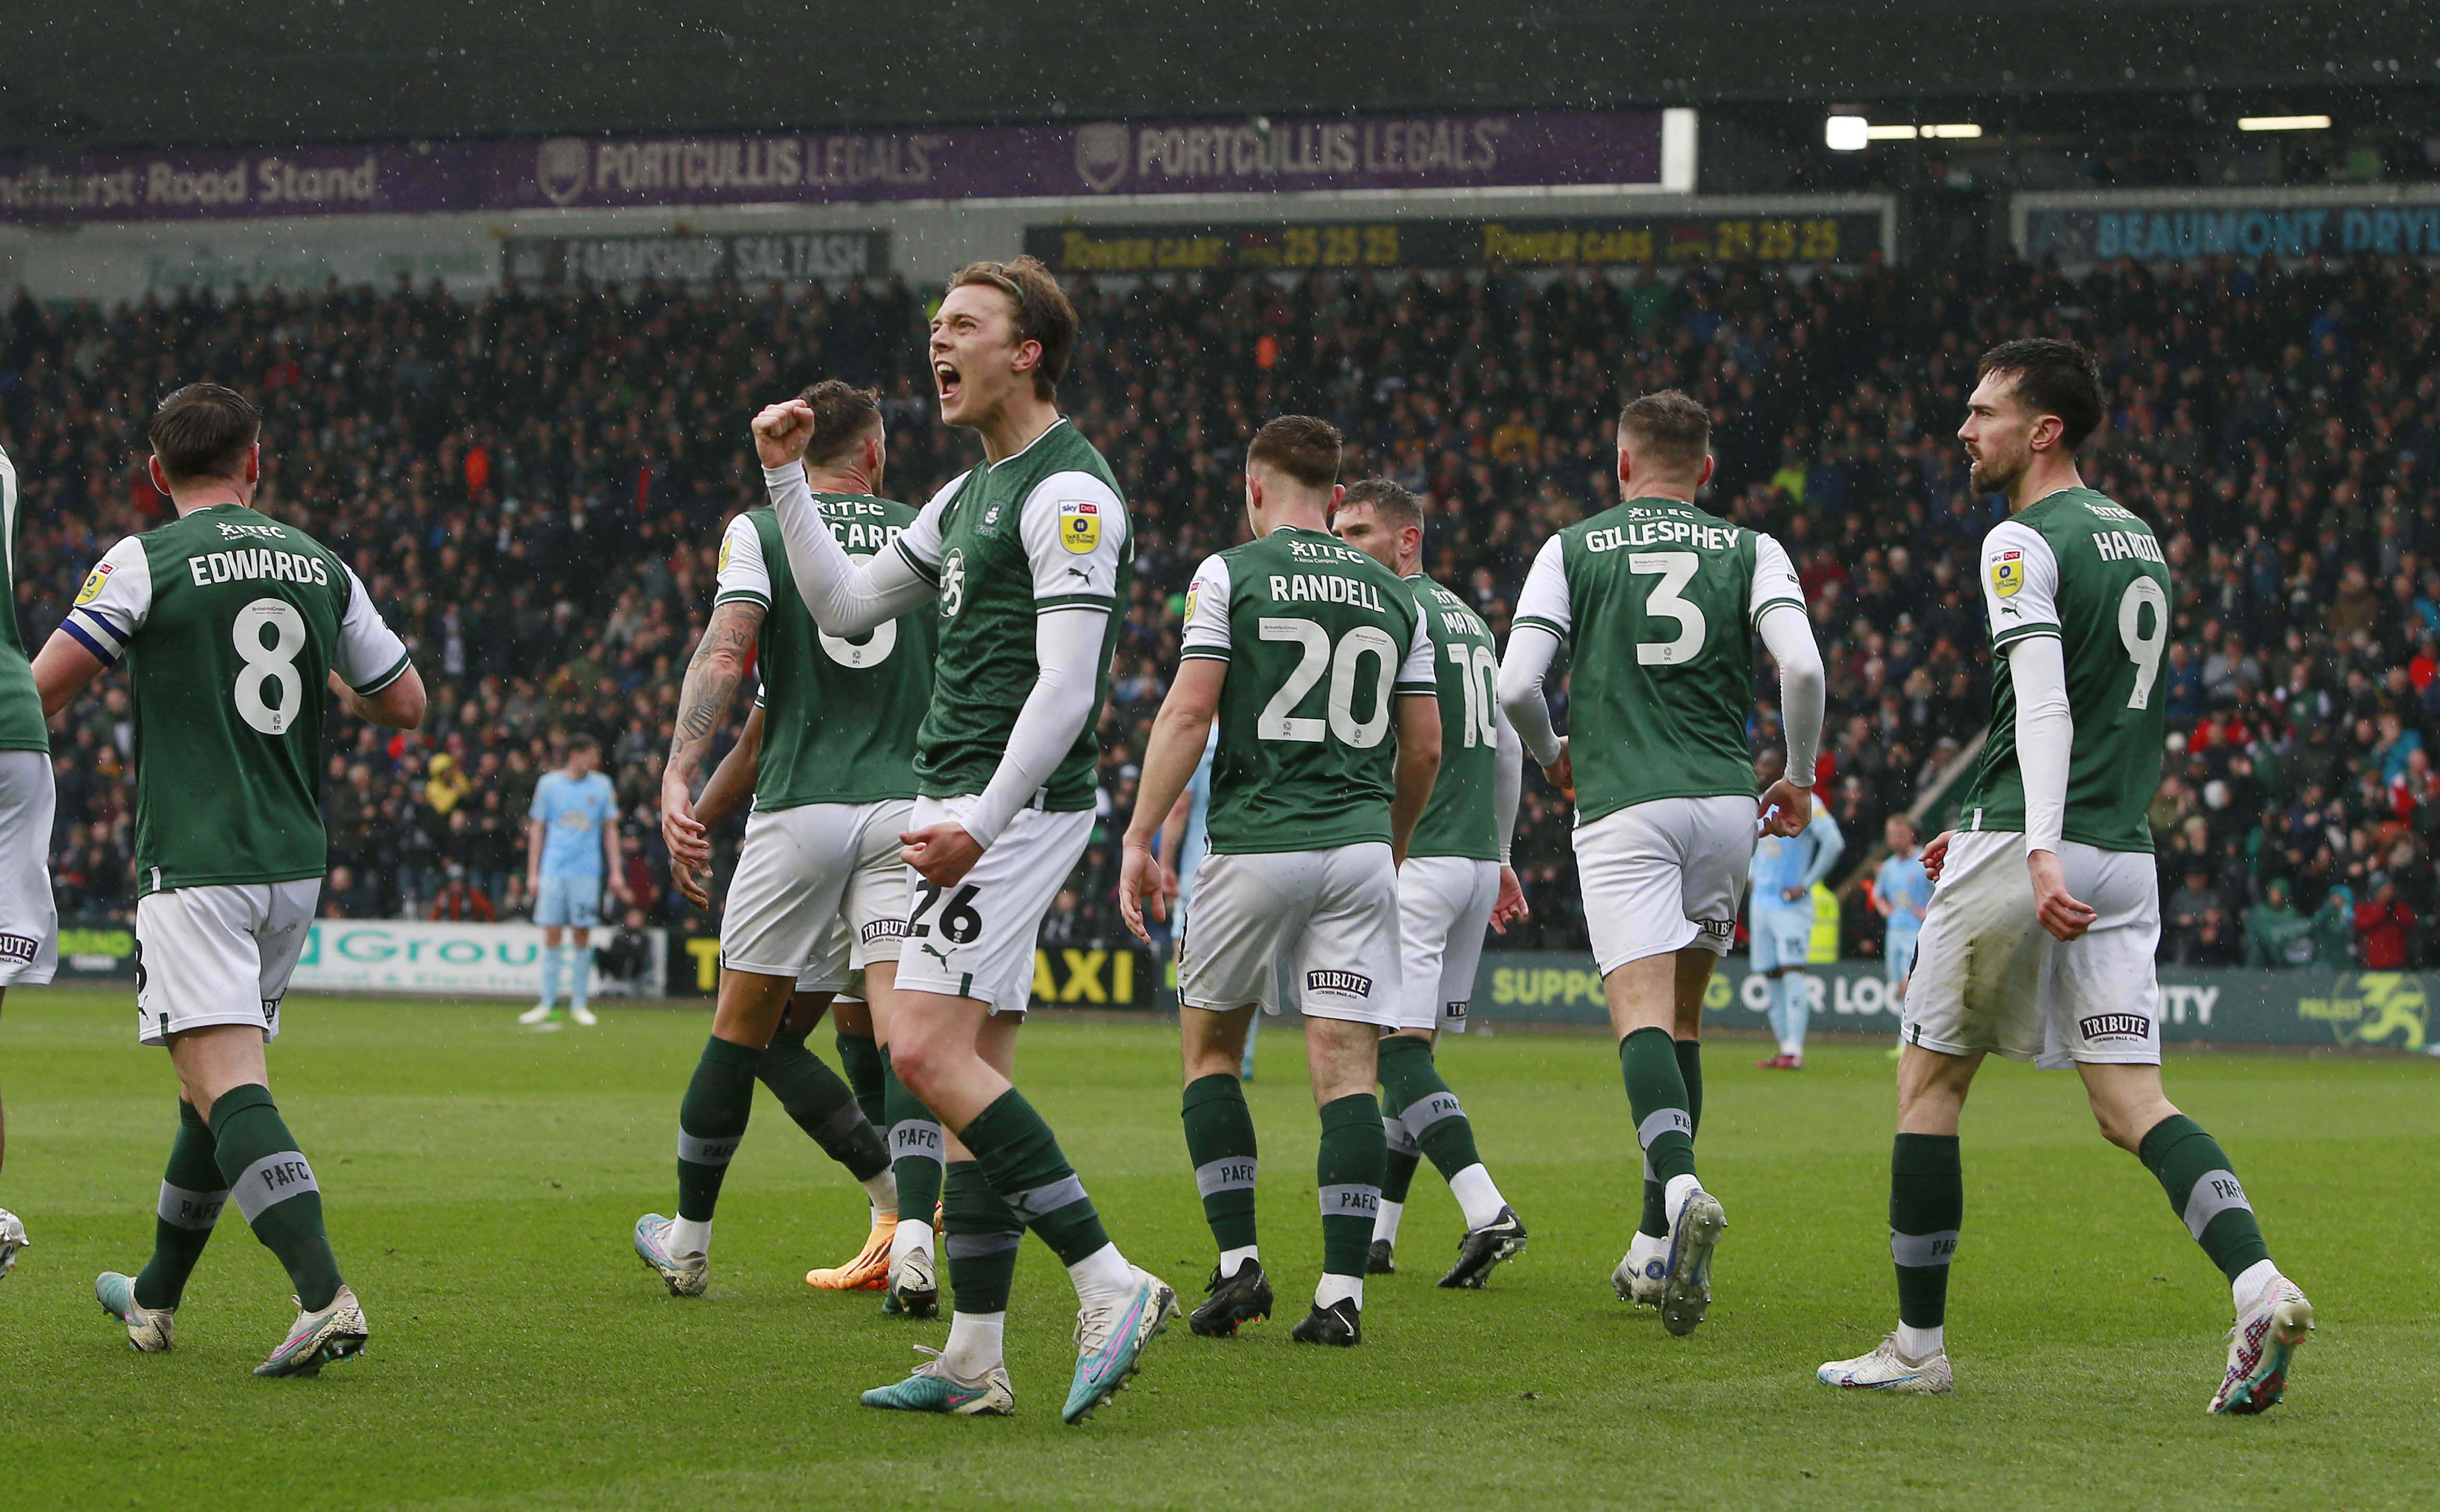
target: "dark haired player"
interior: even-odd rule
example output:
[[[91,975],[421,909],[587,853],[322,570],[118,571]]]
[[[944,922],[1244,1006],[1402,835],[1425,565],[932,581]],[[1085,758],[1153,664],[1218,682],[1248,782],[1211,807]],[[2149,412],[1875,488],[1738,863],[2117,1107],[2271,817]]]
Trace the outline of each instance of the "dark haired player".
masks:
[[[1728,949],[1757,828],[1784,837],[1802,831],[1811,816],[1809,789],[1783,779],[1766,790],[1758,818],[1748,737],[1756,631],[1778,663],[1789,770],[1812,772],[1825,685],[1801,588],[1785,552],[1771,538],[1707,513],[1693,502],[1713,473],[1708,411],[1686,394],[1663,389],[1627,404],[1617,430],[1622,505],[1570,527],[1544,544],[1520,596],[1500,682],[1501,699],[1526,747],[1578,809],[1574,842],[1588,923],[1645,1163],[1643,1218],[1611,1282],[1622,1300],[1658,1305],[1667,1330],[1684,1336],[1699,1324],[1709,1305],[1711,1257],[1727,1216],[1696,1178],[1695,1149],[1702,1104],[1698,1034],[1705,993],[1718,957]],[[1570,738],[1555,736],[1542,683],[1563,639],[1573,645]]]
[[[1178,671],[1148,739],[1135,816],[1125,836],[1120,898],[1126,924],[1144,939],[1143,900],[1161,909],[1165,876],[1150,844],[1198,765],[1208,731],[1218,722],[1209,844],[1178,956],[1184,1136],[1220,1259],[1189,1325],[1199,1335],[1227,1336],[1269,1312],[1273,1294],[1259,1261],[1255,1223],[1256,1133],[1239,1079],[1245,1038],[1257,1010],[1283,1011],[1277,963],[1285,964],[1301,1014],[1321,1129],[1317,1175],[1323,1243],[1322,1276],[1292,1340],[1343,1346],[1360,1343],[1364,1281],[1387,1150],[1375,1084],[1382,1034],[1400,1025],[1399,862],[1431,795],[1443,747],[1431,637],[1414,595],[1374,558],[1328,535],[1328,513],[1338,500],[1339,433],[1321,420],[1292,415],[1268,421],[1253,437],[1245,465],[1247,513],[1254,540],[1206,559],[1190,588]]]
[[[1997,346],[1982,358],[1961,434],[1977,493],[2005,495],[2011,514],[1985,536],[1982,575],[1994,651],[2008,666],[1994,681],[1992,732],[1961,810],[1961,825],[1925,847],[1924,865],[1935,883],[1904,1009],[1890,1218],[1901,1321],[1872,1353],[1821,1365],[1818,1378],[1835,1386],[1934,1395],[1953,1389],[1944,1335],[1947,1283],[1965,1207],[1958,1133],[1964,1101],[1987,1053],[2078,1071],[2104,1137],[2144,1161],[2200,1246],[2230,1280],[2235,1314],[2225,1375],[2207,1410],[2256,1413],[2280,1400],[2291,1354],[2313,1327],[2311,1305],[2274,1267],[2249,1202],[2220,1145],[2163,1096],[2155,957],[2161,914],[2145,808],[2156,787],[2165,733],[2158,680],[2169,631],[2170,577],[2155,535],[2140,518],[2082,483],[2073,457],[2104,412],[2099,376],[2090,355],[2068,342],[2030,338]]]
[[[884,1040],[906,891],[897,845],[913,795],[913,736],[930,688],[931,622],[919,613],[901,617],[852,641],[820,635],[795,588],[772,508],[739,513],[723,538],[712,615],[686,674],[660,800],[675,881],[691,894],[710,847],[692,805],[692,784],[750,664],[760,669],[753,811],[722,916],[720,985],[712,1028],[679,1108],[676,1216],[645,1214],[633,1228],[633,1247],[675,1296],[705,1291],[712,1217],[727,1169],[745,1133],[758,1079],[818,1144],[863,1184],[873,1207],[870,1239],[853,1262],[807,1275],[821,1289],[880,1288],[887,1273],[900,1209],[888,1150],[846,1083],[806,1047],[805,1037],[855,970],[862,971]],[[888,451],[882,415],[873,392],[828,379],[798,396],[816,417],[806,458],[808,482],[828,528],[850,553],[866,558],[887,549],[913,519],[913,510],[877,495]],[[919,1271],[924,1293],[931,1291],[928,1243]],[[921,1197],[927,1233],[931,1192]]]
[[[407,653],[344,561],[300,531],[251,509],[260,478],[260,412],[240,393],[200,383],[172,392],[151,422],[151,480],[176,507],[175,521],[121,541],[103,556],[33,666],[45,712],[60,711],[106,667],[123,663],[134,703],[138,1041],[167,1048],[181,1087],[180,1124],[159,1194],[153,1256],[138,1276],[103,1272],[96,1295],[141,1352],[168,1351],[184,1286],[225,1204],[232,1202],[290,1275],[300,1311],[290,1332],[255,1374],[305,1377],[364,1349],[368,1328],[353,1292],[343,1283],[324,1225],[319,1183],[269,1092],[265,1048],[278,1031],[280,1003],[306,940],[329,858],[317,795],[326,684],[353,716],[395,729],[420,725],[426,695]]]
[[[1062,1418],[1081,1422],[1138,1368],[1142,1349],[1177,1312],[1174,1291],[1122,1256],[1046,1122],[1011,1082],[1016,1032],[1030,999],[1039,923],[1083,855],[1092,827],[1098,750],[1095,729],[1133,565],[1132,528],[1108,464],[1057,410],[1054,388],[1076,344],[1077,315],[1054,279],[1035,259],[973,264],[954,277],[931,324],[929,350],[943,423],[978,432],[985,459],[941,489],[887,551],[855,565],[819,517],[799,463],[814,416],[800,401],[769,406],[754,422],[755,440],[797,586],[826,634],[856,636],[927,601],[936,605],[940,637],[932,696],[916,741],[917,798],[902,842],[914,873],[890,1035],[895,1072],[955,1138],[943,1188],[946,1256],[956,1303],[947,1349],[906,1380],[864,1395],[870,1407],[972,1414],[1014,1410],[1001,1340],[1020,1237],[1030,1228],[1062,1258],[1078,1291],[1077,1362]]]

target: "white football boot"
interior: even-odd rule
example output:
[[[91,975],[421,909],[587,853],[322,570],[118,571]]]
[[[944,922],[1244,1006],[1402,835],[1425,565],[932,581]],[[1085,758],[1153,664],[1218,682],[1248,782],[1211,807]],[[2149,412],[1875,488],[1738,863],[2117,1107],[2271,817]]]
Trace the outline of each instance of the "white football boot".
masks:
[[[1835,1387],[1923,1395],[1945,1395],[1954,1391],[1951,1367],[1944,1350],[1920,1360],[1910,1360],[1899,1350],[1894,1332],[1883,1339],[1874,1351],[1855,1359],[1827,1362],[1818,1367],[1817,1379]]]
[[[538,1003],[517,1017],[517,1021],[520,1025],[536,1028],[556,1027],[554,1005],[549,1003]]]
[[[589,1028],[598,1026],[600,1019],[587,1006],[577,1004],[570,1004],[569,1017],[577,1026]]]
[[[1614,1270],[1611,1280],[1618,1298],[1638,1307],[1659,1308],[1662,1303],[1668,1273],[1666,1241],[1638,1233],[1627,1253]]]
[[[133,1278],[117,1272],[102,1272],[96,1280],[96,1297],[101,1307],[127,1326],[131,1349],[146,1353],[167,1352],[172,1348],[174,1326],[174,1308],[147,1309],[135,1303]]]
[[[2239,1314],[2229,1333],[2230,1348],[2225,1377],[2207,1407],[2209,1413],[2249,1414],[2263,1412],[2282,1400],[2287,1374],[2294,1350],[2307,1339],[2315,1327],[2313,1308],[2298,1287],[2283,1276],[2270,1281],[2252,1304]]]

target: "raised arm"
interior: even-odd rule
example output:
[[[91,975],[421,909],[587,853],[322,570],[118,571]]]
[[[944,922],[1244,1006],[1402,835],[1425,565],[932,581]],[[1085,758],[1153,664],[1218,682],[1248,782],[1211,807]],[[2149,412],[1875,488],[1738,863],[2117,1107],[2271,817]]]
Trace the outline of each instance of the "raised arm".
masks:
[[[835,635],[852,636],[867,632],[928,600],[936,591],[903,545],[882,551],[859,566],[837,544],[812,495],[801,460],[815,423],[811,406],[794,400],[764,408],[751,423],[758,454],[763,465],[766,491],[776,512],[789,564],[798,593],[821,629]],[[935,515],[928,510],[918,530]]]

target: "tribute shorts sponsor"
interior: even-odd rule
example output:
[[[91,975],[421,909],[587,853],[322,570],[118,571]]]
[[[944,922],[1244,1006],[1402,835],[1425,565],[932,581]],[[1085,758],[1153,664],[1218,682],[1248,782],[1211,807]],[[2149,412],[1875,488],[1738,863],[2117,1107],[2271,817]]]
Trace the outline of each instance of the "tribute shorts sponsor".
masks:
[[[899,856],[899,836],[907,826],[910,804],[906,800],[887,800],[862,804],[806,804],[750,815],[722,925],[722,959],[727,968],[759,975],[796,977],[801,991],[838,991],[849,974],[877,961],[896,961],[905,927],[907,872]]]
[[[1902,1019],[1903,1040],[1953,1055],[1992,1052],[2054,1069],[2074,1064],[2157,1064],[2161,1057],[2161,996],[2153,967],[2161,923],[2153,856],[2063,841],[2058,852],[2070,891],[2097,911],[2094,925],[2074,943],[2059,943],[2039,925],[2021,833],[1983,831],[1955,835],[1921,930]]]
[[[988,1004],[993,1012],[1023,1013],[1030,1003],[1034,977],[1036,942],[1042,921],[1082,858],[1094,823],[1090,811],[1020,810],[964,878],[948,888],[931,883],[909,868],[901,868],[906,893],[897,981],[898,989],[973,999]],[[908,831],[963,819],[974,811],[975,796],[945,799],[917,798],[904,825]]]
[[[47,983],[53,979],[57,962],[57,916],[46,849],[53,830],[55,791],[49,758],[39,751],[0,751],[0,986]]]
[[[1301,1014],[1397,1028],[1403,987],[1399,943],[1398,874],[1386,843],[1368,842],[1318,851],[1209,855],[1197,870],[1193,916],[1178,945],[1178,985],[1182,1004],[1223,1011],[1258,1003],[1268,1014],[1283,1011],[1283,990],[1295,992]]]
[[[136,919],[136,995],[140,1043],[162,1046],[175,1034],[209,1025],[244,1024],[260,1029],[266,1043],[278,1036],[279,1005],[306,942],[322,884],[318,877],[276,883],[183,888],[150,893],[138,901]]]
[[[1467,1011],[1499,881],[1499,863],[1458,857],[1410,855],[1398,871],[1399,933],[1403,983],[1397,1005],[1396,1028],[1464,1033]]]
[[[1596,962],[1604,975],[1632,962],[1698,945],[1724,956],[1731,945],[1754,839],[1755,803],[1751,798],[1733,796],[1662,799],[1627,806],[1573,832],[1588,931]]]

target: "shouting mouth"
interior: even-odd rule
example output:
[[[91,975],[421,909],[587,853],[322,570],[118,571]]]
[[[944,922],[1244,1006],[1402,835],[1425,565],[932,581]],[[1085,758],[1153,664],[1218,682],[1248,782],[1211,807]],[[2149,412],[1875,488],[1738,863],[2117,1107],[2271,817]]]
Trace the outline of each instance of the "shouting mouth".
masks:
[[[938,397],[944,405],[954,402],[962,387],[960,374],[955,366],[945,361],[936,361],[933,369]]]

